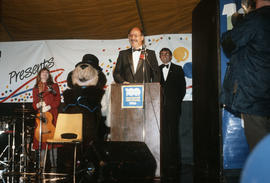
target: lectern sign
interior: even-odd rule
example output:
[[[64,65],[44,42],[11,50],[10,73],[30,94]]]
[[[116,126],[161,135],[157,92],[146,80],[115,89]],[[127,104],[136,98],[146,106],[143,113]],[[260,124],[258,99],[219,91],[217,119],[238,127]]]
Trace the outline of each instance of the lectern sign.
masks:
[[[142,85],[122,85],[122,94],[121,99],[122,97],[122,103],[121,107],[124,108],[143,108],[144,92],[144,86]]]

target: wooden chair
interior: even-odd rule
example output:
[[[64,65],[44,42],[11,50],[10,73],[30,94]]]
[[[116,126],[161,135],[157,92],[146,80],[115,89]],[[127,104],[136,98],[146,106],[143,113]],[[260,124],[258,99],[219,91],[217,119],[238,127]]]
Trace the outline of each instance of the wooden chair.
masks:
[[[82,123],[83,117],[81,113],[72,114],[60,113],[58,115],[55,132],[53,138],[54,139],[48,139],[46,142],[46,148],[43,167],[44,167],[43,171],[45,171],[46,157],[47,159],[48,144],[74,144],[74,153],[73,172],[73,182],[75,183],[76,181],[76,175],[75,177],[76,171],[76,159],[77,145],[82,142],[82,127],[83,121]]]

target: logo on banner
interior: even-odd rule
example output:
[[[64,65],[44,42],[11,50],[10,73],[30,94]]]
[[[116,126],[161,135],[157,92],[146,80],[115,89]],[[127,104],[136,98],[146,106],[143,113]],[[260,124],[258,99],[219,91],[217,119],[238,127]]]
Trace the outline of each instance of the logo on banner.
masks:
[[[53,67],[55,65],[53,56],[51,58],[47,60],[45,58],[44,61],[42,63],[36,64],[35,65],[19,71],[11,71],[9,74],[9,83],[12,84],[12,82],[17,82],[19,80],[23,80],[37,74],[41,69],[45,67],[49,69]]]
[[[122,89],[122,106],[120,107],[125,108],[143,108],[144,92],[144,86],[142,85],[132,85],[124,86],[123,84]]]
[[[49,69],[55,66],[54,59],[53,57],[52,57],[48,59],[44,59],[43,62],[34,65],[18,71],[14,71],[9,72],[9,84],[0,89],[0,103],[3,103],[7,101],[10,102],[26,102],[30,100],[31,102],[32,98],[32,87],[35,83],[36,77],[37,79],[37,74],[41,69],[45,67]],[[61,84],[66,83],[66,80],[60,82],[58,78],[62,75],[65,70],[62,68],[57,68],[49,71],[51,72],[49,73],[54,74],[52,76],[55,83]],[[19,81],[23,81],[23,83],[15,88],[10,87],[18,82]]]

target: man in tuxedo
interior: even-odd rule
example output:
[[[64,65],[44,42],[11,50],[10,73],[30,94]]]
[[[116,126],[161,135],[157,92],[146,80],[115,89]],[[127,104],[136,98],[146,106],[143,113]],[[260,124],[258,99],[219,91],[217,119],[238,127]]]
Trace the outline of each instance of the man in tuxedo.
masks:
[[[125,84],[134,83],[141,83],[146,82],[144,83],[155,82],[160,82],[160,71],[158,67],[158,63],[154,51],[152,50],[145,49],[145,46],[143,46],[144,40],[144,36],[142,31],[139,27],[134,27],[129,31],[128,36],[129,42],[131,46],[129,49],[120,51],[115,68],[113,74],[114,79],[116,83],[121,83]]]
[[[164,182],[175,182],[179,178],[180,168],[181,159],[180,159],[179,124],[180,117],[181,113],[181,104],[182,100],[185,95],[186,91],[186,83],[182,67],[175,64],[171,63],[172,57],[172,52],[167,48],[163,48],[160,52],[160,58],[163,64],[159,66],[161,71],[161,85],[163,93],[162,117],[161,132],[161,149],[162,175],[163,179],[168,180]]]

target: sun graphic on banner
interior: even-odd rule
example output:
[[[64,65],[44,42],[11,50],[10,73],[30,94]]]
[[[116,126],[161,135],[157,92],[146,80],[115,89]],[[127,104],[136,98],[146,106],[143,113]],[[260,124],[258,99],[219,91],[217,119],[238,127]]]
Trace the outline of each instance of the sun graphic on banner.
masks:
[[[179,62],[187,60],[189,56],[189,52],[186,48],[182,47],[180,47],[176,48],[173,52],[173,55],[176,60],[176,62],[180,63]]]

